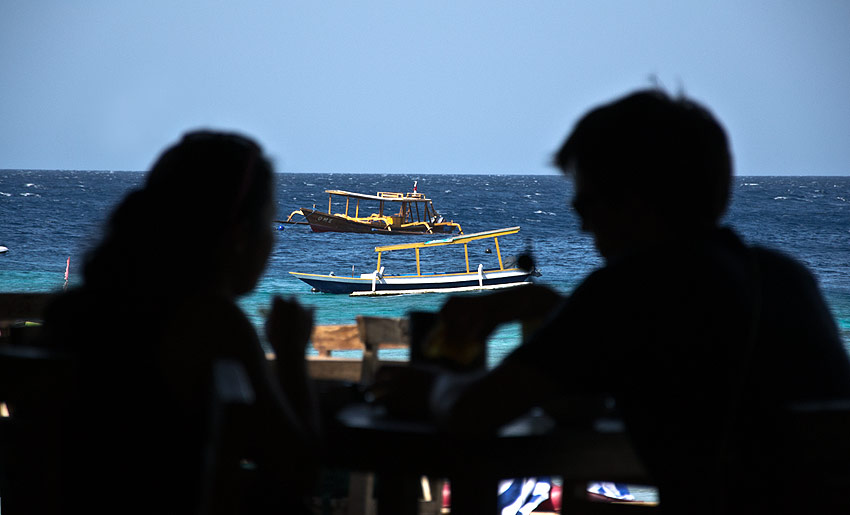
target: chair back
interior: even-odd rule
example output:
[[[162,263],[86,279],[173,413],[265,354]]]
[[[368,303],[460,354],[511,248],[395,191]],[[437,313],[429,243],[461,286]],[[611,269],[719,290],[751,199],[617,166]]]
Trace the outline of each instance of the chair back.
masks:
[[[209,415],[203,461],[201,469],[201,488],[198,510],[199,515],[226,515],[238,513],[239,503],[239,485],[242,479],[241,454],[243,442],[250,439],[245,422],[248,418],[248,413],[255,400],[255,393],[244,367],[239,362],[232,360],[219,360],[213,363],[213,374],[210,395]]]
[[[8,343],[15,344],[30,344],[34,342],[40,331],[39,323],[42,319],[47,305],[53,298],[55,294],[46,292],[38,292],[34,293],[0,293],[0,344]]]
[[[355,324],[347,324],[343,325],[320,325],[314,327],[311,336],[311,342],[318,355],[314,356],[306,356],[308,372],[312,379],[322,381],[343,381],[355,383],[360,383],[363,365],[361,358],[343,357],[332,354],[336,351],[362,351],[364,347]]]
[[[66,445],[68,415],[73,405],[76,384],[73,361],[66,355],[39,348],[20,346],[1,346],[0,351],[0,402],[7,404],[8,416],[0,417],[0,506],[6,515],[24,513],[59,513],[63,496],[63,483],[61,476]]]
[[[358,315],[356,319],[359,336],[364,348],[363,363],[360,382],[365,383],[371,382],[377,369],[380,365],[379,352],[380,348],[392,349],[410,348],[410,342],[409,319],[402,317],[379,317]]]
[[[355,324],[333,325],[322,325],[314,327],[311,337],[312,346],[317,352],[318,356],[308,356],[308,369],[311,377],[318,380],[341,381],[356,383],[369,383],[374,376],[374,372],[380,364],[379,357],[379,349],[396,348],[409,348],[409,324],[407,318],[366,316],[358,315]],[[333,354],[339,351],[362,351],[362,358],[343,357]]]

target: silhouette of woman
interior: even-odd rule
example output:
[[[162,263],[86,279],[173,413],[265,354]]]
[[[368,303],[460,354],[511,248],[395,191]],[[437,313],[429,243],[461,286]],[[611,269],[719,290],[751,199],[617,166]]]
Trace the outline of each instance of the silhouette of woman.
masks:
[[[308,491],[315,462],[317,428],[303,355],[312,325],[312,314],[293,301],[275,298],[267,325],[267,337],[278,358],[270,367],[253,326],[235,302],[239,296],[253,290],[263,271],[273,243],[272,167],[259,146],[247,137],[229,133],[202,131],[189,133],[160,156],[141,187],[127,195],[112,214],[104,237],[86,259],[82,285],[63,294],[46,312],[45,344],[71,351],[77,360],[80,402],[70,430],[74,444],[65,467],[68,505],[89,513],[110,511],[187,513],[197,506],[205,439],[207,408],[213,361],[224,358],[236,360],[245,368],[257,398],[244,422],[251,439],[241,449],[243,457],[255,463],[254,481],[244,486],[242,509],[301,508],[300,498]]]

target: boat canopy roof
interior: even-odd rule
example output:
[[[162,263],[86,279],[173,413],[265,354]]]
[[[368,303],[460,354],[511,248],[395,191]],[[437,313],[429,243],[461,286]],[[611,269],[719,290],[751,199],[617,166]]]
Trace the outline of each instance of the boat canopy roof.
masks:
[[[455,244],[464,244],[470,241],[488,238],[495,238],[516,233],[520,231],[520,226],[518,226],[481,232],[454,236],[422,242],[392,245],[375,247],[375,252],[432,247]]]
[[[422,193],[411,193],[407,194],[395,193],[385,193],[377,195],[373,195],[350,192],[342,190],[325,190],[325,193],[332,195],[344,196],[352,198],[378,201],[401,202],[431,202],[431,199],[426,198]]]

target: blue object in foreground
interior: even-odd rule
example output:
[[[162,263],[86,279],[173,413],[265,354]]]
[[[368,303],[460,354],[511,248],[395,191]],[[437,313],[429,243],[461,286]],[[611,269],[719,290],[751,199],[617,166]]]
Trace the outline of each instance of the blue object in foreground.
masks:
[[[500,515],[528,515],[543,502],[548,499],[551,486],[551,480],[548,476],[538,478],[527,478],[504,480],[499,483],[498,507]]]

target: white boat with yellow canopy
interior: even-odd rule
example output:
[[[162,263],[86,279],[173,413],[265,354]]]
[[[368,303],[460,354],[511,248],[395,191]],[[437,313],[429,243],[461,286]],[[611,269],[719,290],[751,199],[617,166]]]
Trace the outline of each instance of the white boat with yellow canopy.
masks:
[[[377,264],[374,272],[362,274],[356,277],[289,272],[294,276],[308,284],[318,292],[364,296],[483,290],[514,287],[529,284],[533,275],[540,275],[534,271],[513,267],[506,268],[499,244],[499,238],[518,233],[520,226],[456,236],[422,242],[374,247],[377,254]],[[422,252],[447,246],[463,246],[465,270],[451,273],[422,273]],[[382,253],[401,250],[413,250],[415,254],[416,273],[407,275],[393,275],[385,274],[381,261]],[[482,263],[471,267],[469,257],[469,244],[475,241],[493,239],[498,267],[494,265],[487,269]]]

